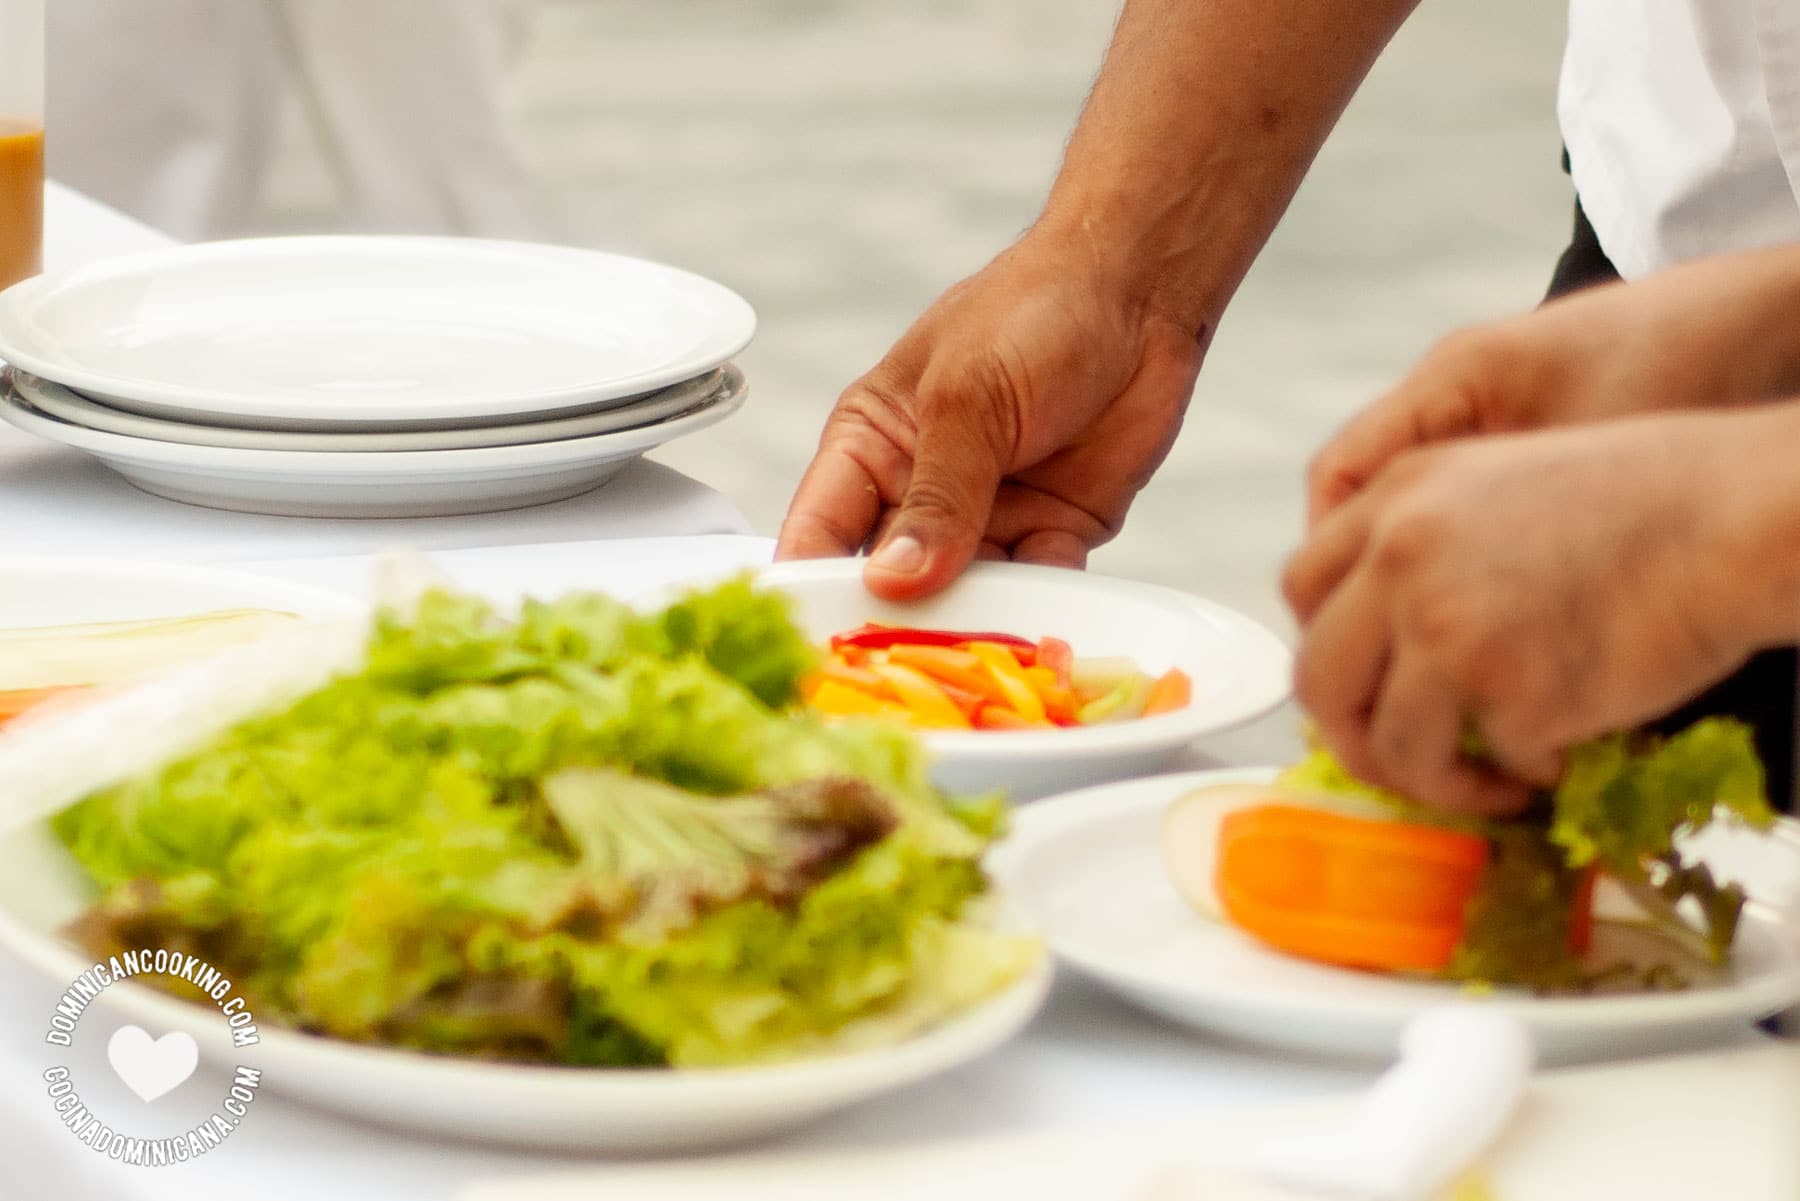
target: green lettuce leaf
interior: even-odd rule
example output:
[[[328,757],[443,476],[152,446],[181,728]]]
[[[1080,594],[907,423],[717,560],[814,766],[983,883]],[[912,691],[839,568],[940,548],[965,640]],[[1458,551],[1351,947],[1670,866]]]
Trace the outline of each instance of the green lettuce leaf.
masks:
[[[1775,820],[1767,799],[1765,778],[1750,728],[1734,719],[1705,719],[1664,740],[1642,735],[1617,735],[1585,744],[1570,753],[1564,777],[1554,792],[1550,838],[1566,850],[1569,862],[1577,866],[1597,861],[1620,878],[1640,878],[1650,862],[1671,855],[1678,832],[1698,830],[1721,814],[1762,829]]]
[[[736,581],[650,615],[586,594],[530,605],[511,623],[477,600],[437,591],[376,623],[363,671],[336,680],[282,711],[248,721],[160,771],[86,798],[54,819],[54,829],[101,890],[99,901],[72,931],[90,949],[196,945],[277,1020],[335,1036],[449,1052],[587,1064],[729,1063],[784,1058],[868,1032],[934,1021],[1018,976],[1037,946],[995,933],[977,915],[986,885],[978,860],[1004,814],[994,797],[952,802],[931,787],[922,750],[906,732],[882,726],[826,726],[792,701],[811,654],[780,600]]]

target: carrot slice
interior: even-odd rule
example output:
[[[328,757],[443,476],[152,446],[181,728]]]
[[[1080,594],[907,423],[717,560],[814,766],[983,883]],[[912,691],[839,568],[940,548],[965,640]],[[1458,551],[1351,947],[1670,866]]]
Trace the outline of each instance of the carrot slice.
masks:
[[[1242,929],[1279,950],[1316,961],[1361,969],[1435,971],[1446,968],[1463,933],[1464,914],[1489,859],[1489,844],[1481,837],[1391,821],[1357,818],[1278,803],[1235,811],[1221,820],[1215,886],[1226,916]]]
[[[1145,718],[1186,708],[1191,701],[1192,693],[1191,679],[1179,669],[1171,669],[1151,684],[1142,714]]]
[[[0,727],[43,704],[55,698],[83,690],[84,685],[67,685],[31,689],[0,691]]]

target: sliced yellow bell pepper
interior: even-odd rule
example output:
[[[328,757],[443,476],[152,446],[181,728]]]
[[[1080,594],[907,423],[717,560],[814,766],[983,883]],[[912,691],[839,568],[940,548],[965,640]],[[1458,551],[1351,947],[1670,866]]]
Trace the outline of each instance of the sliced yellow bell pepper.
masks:
[[[972,642],[965,647],[980,660],[1005,694],[1009,704],[1025,720],[1032,723],[1044,723],[1048,720],[1044,704],[1018,660],[1007,647],[996,643]]]
[[[916,724],[930,728],[969,729],[970,722],[961,709],[930,677],[912,668],[893,662],[871,662],[869,669],[878,674],[894,688],[905,708]]]

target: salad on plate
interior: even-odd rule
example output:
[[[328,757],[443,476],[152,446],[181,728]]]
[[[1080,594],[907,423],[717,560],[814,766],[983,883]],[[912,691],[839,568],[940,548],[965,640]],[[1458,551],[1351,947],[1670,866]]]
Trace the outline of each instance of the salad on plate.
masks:
[[[1765,830],[1775,822],[1749,727],[1730,719],[1709,717],[1672,736],[1621,733],[1573,749],[1562,781],[1519,817],[1486,820],[1446,812],[1365,784],[1321,747],[1265,785],[1238,783],[1201,788],[1177,800],[1163,815],[1162,851],[1172,882],[1194,910],[1224,920],[1277,951],[1335,966],[1560,993],[1615,989],[1678,989],[1715,976],[1727,965],[1747,896],[1683,850],[1683,840],[1718,820]]]
[[[67,933],[96,957],[147,945],[199,955],[235,980],[264,1019],[332,1038],[460,1056],[580,1066],[689,1068],[764,1063],[897,1042],[1002,992],[1041,963],[1041,945],[1000,923],[981,857],[1004,819],[999,798],[947,799],[929,784],[923,752],[905,730],[880,722],[827,722],[806,708],[800,690],[817,659],[779,596],[740,579],[645,614],[595,593],[527,603],[512,619],[471,598],[436,588],[376,617],[354,665],[131,778],[88,794],[53,818],[53,830],[95,885],[96,900]]]

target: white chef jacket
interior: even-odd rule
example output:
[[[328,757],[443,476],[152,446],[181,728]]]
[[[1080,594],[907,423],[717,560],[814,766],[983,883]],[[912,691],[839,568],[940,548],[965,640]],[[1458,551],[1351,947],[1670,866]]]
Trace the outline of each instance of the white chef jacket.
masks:
[[[1569,37],[1560,83],[1559,116],[1578,195],[1607,256],[1628,280],[1694,257],[1800,239],[1800,0],[1570,0]]]
[[[283,105],[292,94],[325,153],[349,229],[537,238],[548,232],[537,194],[522,157],[510,108],[511,74],[526,0],[50,0],[47,147],[50,175],[185,241],[247,232],[257,220]]]

